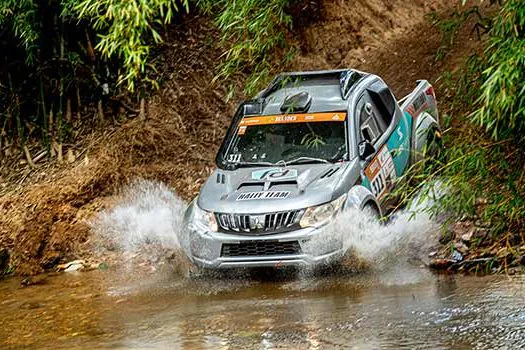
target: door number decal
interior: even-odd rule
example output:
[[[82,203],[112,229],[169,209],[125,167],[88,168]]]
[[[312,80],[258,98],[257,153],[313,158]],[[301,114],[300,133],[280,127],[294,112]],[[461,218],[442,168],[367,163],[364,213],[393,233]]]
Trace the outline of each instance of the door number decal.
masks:
[[[393,181],[396,177],[395,167],[392,156],[386,145],[384,145],[379,151],[365,170],[365,174],[370,182],[372,193],[380,200],[391,188],[393,184]]]

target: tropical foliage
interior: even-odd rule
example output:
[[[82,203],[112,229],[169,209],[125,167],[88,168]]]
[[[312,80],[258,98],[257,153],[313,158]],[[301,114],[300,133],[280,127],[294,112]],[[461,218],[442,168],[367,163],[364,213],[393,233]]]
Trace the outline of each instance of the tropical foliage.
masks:
[[[127,84],[127,88],[133,92],[137,81],[146,80],[154,85],[154,81],[149,80],[146,74],[146,67],[151,46],[160,43],[162,39],[158,29],[172,22],[175,13],[181,10],[181,5],[187,13],[189,9],[189,0],[182,0],[181,4],[177,1],[171,0],[128,1],[116,0],[64,0],[64,9],[63,14],[72,20],[86,20],[98,34],[98,42],[95,48],[100,54],[103,59],[118,58],[122,63],[124,72],[119,75],[118,82]]]
[[[104,121],[105,103],[113,96],[143,98],[147,91],[158,87],[155,71],[150,54],[153,47],[161,42],[166,26],[189,12],[204,12],[213,18],[221,33],[224,54],[218,67],[216,79],[231,79],[234,74],[241,71],[253,73],[248,90],[252,92],[263,83],[270,73],[269,58],[276,48],[284,46],[286,30],[292,27],[291,16],[285,11],[292,3],[313,1],[275,0],[212,1],[208,0],[57,0],[41,1],[31,0],[0,0],[0,46],[4,53],[0,71],[0,156],[9,148],[24,149],[27,139],[40,139],[45,146],[48,155],[61,153],[61,143],[72,136],[79,123],[99,123]],[[25,148],[29,164],[31,158]]]
[[[508,231],[521,232],[525,227],[525,182],[523,165],[525,160],[525,82],[525,0],[507,0],[502,5],[498,13],[493,17],[488,35],[488,45],[483,56],[472,56],[467,63],[462,78],[456,86],[458,90],[455,100],[462,104],[467,111],[474,107],[474,111],[467,114],[467,122],[471,122],[474,126],[452,134],[450,142],[454,146],[449,149],[445,165],[449,188],[454,189],[455,196],[445,201],[458,212],[472,212],[477,211],[486,222],[490,222],[495,231],[500,233]]]
[[[141,91],[155,83],[148,75],[148,58],[151,46],[161,41],[160,32],[165,25],[170,23],[178,12],[189,10],[189,0],[155,0],[149,1],[129,0],[54,0],[46,1],[24,0],[0,0],[0,46],[4,53],[1,63],[0,76],[2,83],[0,93],[0,156],[11,147],[24,148],[29,164],[32,160],[25,145],[29,138],[42,140],[48,155],[57,154],[61,158],[61,143],[73,134],[75,126],[80,123],[104,121],[104,101],[124,91],[133,92],[138,85]]]
[[[227,46],[216,79],[227,79],[237,72],[242,71],[251,71],[252,73],[245,92],[252,95],[271,74],[271,67],[269,57],[275,49],[286,45],[286,30],[292,27],[292,19],[286,10],[293,0],[247,0],[241,1],[219,0],[200,0],[199,5],[207,14],[214,15],[218,27],[222,32],[222,41]]]
[[[525,0],[506,0],[499,13],[494,18],[490,34],[489,45],[486,51],[485,69],[481,76],[483,83],[481,87],[481,95],[478,101],[479,108],[473,113],[473,121],[485,128],[494,139],[500,140],[507,138],[511,138],[522,147],[525,140],[525,12]]]
[[[434,215],[454,214],[448,218],[455,221],[462,218],[469,219],[490,232],[479,237],[472,243],[479,253],[506,262],[519,262],[521,258],[520,247],[524,247],[525,215],[525,84],[525,0],[506,0],[493,17],[483,19],[485,24],[490,23],[486,38],[487,46],[482,55],[471,55],[462,70],[445,74],[441,79],[442,90],[451,92],[449,96],[450,109],[456,114],[442,116],[446,149],[441,158],[431,164],[424,173],[411,172],[411,176],[426,195],[418,199],[433,199],[434,205],[428,208]],[[407,202],[413,190],[410,186],[400,191]],[[438,186],[426,186],[430,180]],[[443,28],[451,28],[455,25],[446,24]]]

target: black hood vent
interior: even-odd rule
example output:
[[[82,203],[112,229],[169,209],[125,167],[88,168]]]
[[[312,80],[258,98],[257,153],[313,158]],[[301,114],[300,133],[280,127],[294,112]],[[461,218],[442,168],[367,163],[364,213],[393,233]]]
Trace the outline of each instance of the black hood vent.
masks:
[[[225,175],[221,173],[217,173],[217,183],[220,184],[224,184],[225,182]]]
[[[322,175],[319,177],[322,179],[331,177],[334,174],[339,170],[339,167],[335,168],[332,168],[328,170]]]
[[[248,189],[252,191],[262,191],[264,188],[264,182],[243,182],[245,183],[241,183],[238,187],[237,190],[246,189]]]

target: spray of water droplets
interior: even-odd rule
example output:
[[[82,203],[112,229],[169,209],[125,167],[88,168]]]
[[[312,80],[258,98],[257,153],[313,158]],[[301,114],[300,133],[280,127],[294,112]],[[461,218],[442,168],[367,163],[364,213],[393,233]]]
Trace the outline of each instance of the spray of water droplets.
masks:
[[[124,187],[115,206],[100,213],[91,225],[93,230],[106,244],[106,248],[122,251],[129,254],[142,254],[148,257],[149,261],[154,263],[167,254],[177,255],[176,263],[183,255],[179,239],[183,225],[183,217],[187,204],[164,184],[157,182],[138,180]],[[384,270],[393,266],[405,264],[412,260],[420,262],[426,258],[430,249],[436,245],[439,226],[423,209],[430,203],[424,202],[399,212],[389,224],[378,223],[357,210],[349,210],[340,215],[332,225],[331,229],[319,240],[312,242],[310,249],[321,251],[333,239],[342,240],[344,248],[350,251],[370,268],[378,270]]]
[[[372,220],[361,212],[354,210],[347,211],[337,218],[334,226],[336,231],[342,233],[344,249],[354,249],[359,256],[379,268],[384,265],[393,263],[397,261],[410,259],[422,261],[428,256],[428,251],[436,246],[439,224],[431,218],[429,214],[424,210],[429,203],[425,202],[415,206],[409,207],[397,213],[389,223],[381,223],[376,220]]]
[[[116,204],[111,208],[100,213],[91,223],[91,228],[104,250],[118,251],[133,258],[139,257],[142,262],[157,263],[166,257],[179,262],[183,261],[183,254],[180,248],[179,235],[182,225],[183,216],[187,205],[171,190],[163,183],[139,179],[125,186],[118,197]]]

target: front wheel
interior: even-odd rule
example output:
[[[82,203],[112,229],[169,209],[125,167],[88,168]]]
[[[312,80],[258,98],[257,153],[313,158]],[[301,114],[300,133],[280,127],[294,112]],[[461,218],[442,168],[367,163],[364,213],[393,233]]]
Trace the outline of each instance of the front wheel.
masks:
[[[376,221],[380,221],[381,220],[381,216],[379,208],[374,204],[370,202],[369,202],[367,203],[366,203],[362,210],[362,211],[366,216],[372,220]]]

